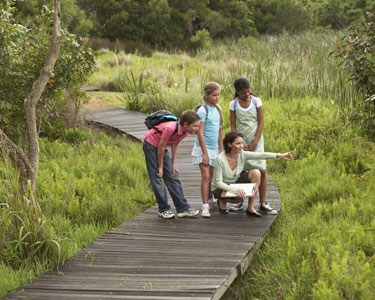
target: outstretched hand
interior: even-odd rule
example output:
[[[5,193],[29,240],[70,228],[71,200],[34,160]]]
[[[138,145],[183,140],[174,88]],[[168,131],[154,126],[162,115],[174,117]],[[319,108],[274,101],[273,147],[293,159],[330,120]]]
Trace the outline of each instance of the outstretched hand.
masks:
[[[280,154],[279,155],[278,153],[277,158],[281,158],[285,160],[289,160],[293,159],[293,154],[292,156],[293,151],[291,151],[286,153]]]

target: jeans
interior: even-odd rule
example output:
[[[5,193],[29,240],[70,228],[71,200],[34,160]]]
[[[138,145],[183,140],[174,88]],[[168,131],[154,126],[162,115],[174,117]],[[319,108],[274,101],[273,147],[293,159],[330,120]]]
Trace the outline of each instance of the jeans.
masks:
[[[168,203],[167,194],[165,186],[166,185],[175,205],[177,213],[182,212],[186,210],[190,207],[185,198],[183,192],[181,184],[178,177],[178,174],[173,172],[172,160],[168,151],[169,150],[164,150],[163,169],[163,178],[165,185],[163,183],[162,179],[157,176],[158,170],[158,163],[157,148],[153,146],[146,141],[143,141],[143,149],[145,156],[146,164],[152,188],[156,198],[158,205],[159,213],[171,209]]]

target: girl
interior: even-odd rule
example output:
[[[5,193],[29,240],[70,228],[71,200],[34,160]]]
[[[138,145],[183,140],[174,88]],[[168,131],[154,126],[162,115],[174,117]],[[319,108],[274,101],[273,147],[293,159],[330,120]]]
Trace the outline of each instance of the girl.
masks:
[[[261,99],[252,94],[250,88],[250,83],[246,78],[240,77],[234,81],[235,93],[234,99],[230,104],[230,115],[231,131],[237,131],[243,135],[244,139],[244,150],[258,152],[264,152],[263,134],[262,136],[264,124],[264,108],[263,110]],[[266,160],[250,160],[246,162],[245,170],[257,169],[260,170],[261,176],[261,180],[259,189],[260,203],[260,210],[273,214],[277,214],[277,211],[272,209],[266,202],[266,190],[267,186],[266,167]]]
[[[157,130],[151,129],[144,135],[143,148],[148,173],[153,191],[155,195],[158,205],[158,216],[165,219],[175,218],[175,214],[171,212],[168,202],[165,185],[167,187],[175,206],[177,213],[177,217],[193,217],[199,214],[199,210],[192,209],[185,198],[183,192],[182,187],[177,174],[176,163],[177,148],[180,141],[185,138],[188,134],[193,134],[197,132],[200,122],[200,118],[198,114],[192,111],[186,111],[182,113],[176,132],[176,122],[172,121],[161,123],[156,126]],[[170,145],[172,149],[172,159],[167,149]],[[164,180],[165,186],[162,180]]]
[[[223,150],[222,141],[222,131],[221,127],[223,118],[222,114],[222,110],[218,104],[220,96],[220,85],[214,82],[210,82],[205,85],[203,98],[205,103],[199,108],[197,112],[201,118],[198,130],[198,134],[192,153],[193,158],[192,163],[199,166],[201,173],[201,184],[202,208],[202,217],[210,217],[209,202],[214,202],[211,190],[211,183],[212,181],[216,156]]]
[[[260,152],[244,151],[244,142],[242,134],[235,132],[231,132],[226,134],[223,142],[224,146],[224,152],[220,153],[216,159],[214,176],[212,185],[213,195],[218,198],[217,203],[220,214],[229,214],[226,206],[227,202],[238,203],[243,201],[246,195],[243,190],[228,186],[232,183],[255,183],[258,188],[260,184],[260,171],[257,169],[253,169],[249,171],[244,170],[246,164],[249,159],[257,160],[261,159],[280,158],[287,160],[292,159],[292,152],[281,154],[265,152]],[[262,215],[254,209],[253,205],[256,195],[255,195],[248,198],[248,207],[245,214],[256,217],[261,217]],[[237,198],[222,198],[222,191],[228,191],[237,195]]]

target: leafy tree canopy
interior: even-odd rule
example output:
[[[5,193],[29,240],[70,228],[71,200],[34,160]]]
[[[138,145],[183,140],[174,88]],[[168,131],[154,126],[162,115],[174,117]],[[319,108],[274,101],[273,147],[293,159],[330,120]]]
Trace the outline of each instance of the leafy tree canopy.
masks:
[[[24,132],[24,118],[23,103],[41,69],[48,54],[52,33],[53,13],[45,7],[42,12],[28,28],[16,22],[14,17],[15,11],[14,2],[9,0],[0,3],[0,72],[3,76],[0,76],[0,112],[0,124],[6,134],[17,142]],[[84,49],[75,36],[63,30],[59,57],[55,66],[54,72],[49,83],[46,88],[38,105],[38,117],[41,122],[41,129],[48,125],[46,116],[50,113],[55,111],[56,104],[62,97],[63,92],[66,88],[82,84],[94,67],[93,57],[90,51]]]

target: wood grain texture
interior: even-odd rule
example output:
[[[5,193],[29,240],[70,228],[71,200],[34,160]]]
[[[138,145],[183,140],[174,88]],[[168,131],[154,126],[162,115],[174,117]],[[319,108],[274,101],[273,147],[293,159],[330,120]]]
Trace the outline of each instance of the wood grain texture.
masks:
[[[244,211],[232,212],[228,215],[220,215],[216,209],[211,210],[211,218],[207,219],[200,217],[165,220],[157,217],[157,207],[154,206],[127,222],[107,232],[85,249],[91,256],[81,251],[59,268],[59,272],[55,271],[48,272],[33,282],[8,295],[4,299],[70,300],[85,299],[127,299],[166,300],[170,299],[183,300],[192,299],[197,300],[220,299],[235,278],[244,272],[250,266],[254,249],[259,246],[277,216],[265,215],[261,218],[248,217]],[[108,108],[92,111],[85,116],[87,121],[95,122],[116,128],[121,131],[142,140],[147,128],[144,124],[145,114],[127,111],[120,108]],[[183,186],[185,196],[193,208],[201,209],[200,183],[200,172],[198,167],[191,164],[191,152],[196,136],[188,136],[178,147],[177,167],[180,172],[179,176]],[[271,179],[269,178],[267,200],[275,208],[280,210],[281,206],[278,191]]]

